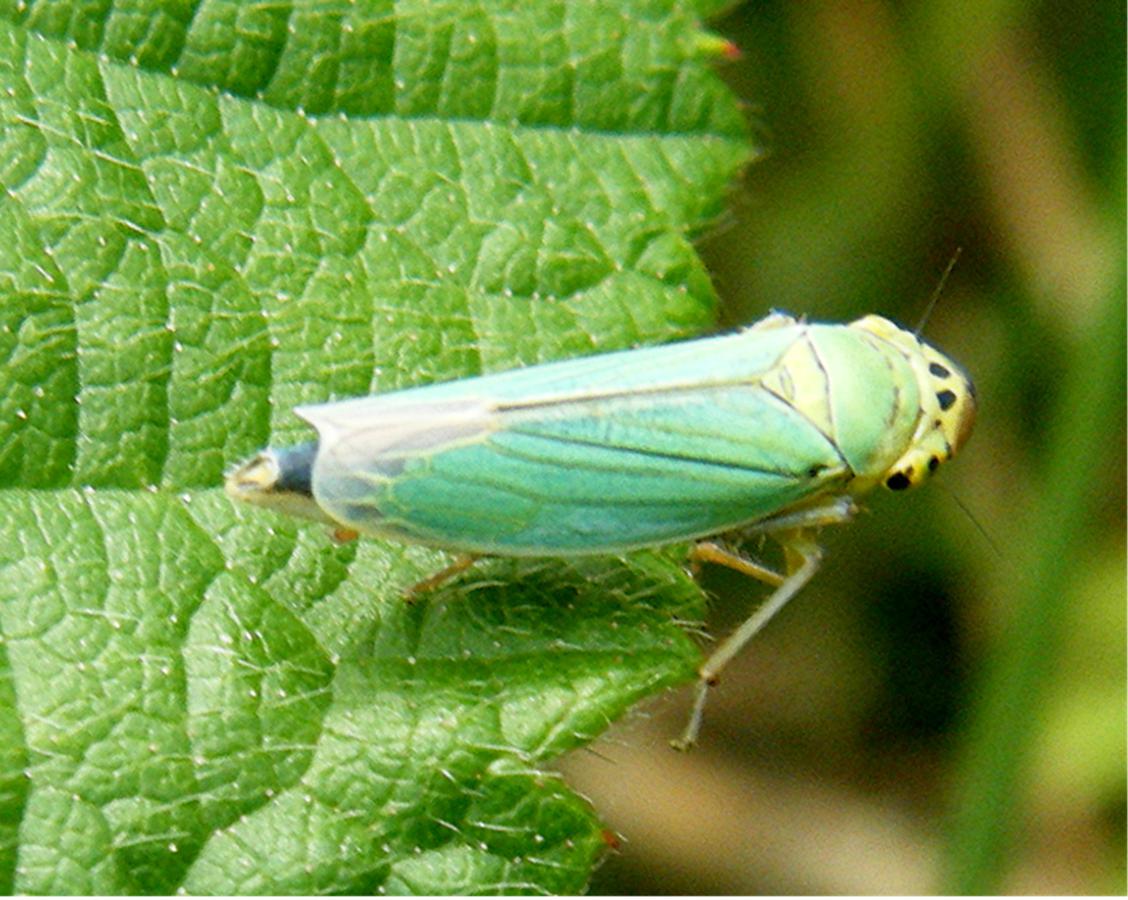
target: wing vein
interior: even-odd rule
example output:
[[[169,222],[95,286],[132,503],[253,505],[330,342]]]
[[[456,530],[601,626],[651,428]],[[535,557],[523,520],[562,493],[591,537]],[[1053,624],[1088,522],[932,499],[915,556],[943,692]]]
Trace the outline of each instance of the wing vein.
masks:
[[[752,473],[791,478],[797,477],[798,472],[766,467],[762,467],[719,460],[711,460],[696,456],[656,450],[556,434],[547,435],[533,430],[523,429],[519,426],[511,430],[517,433],[547,441],[556,442],[567,445],[616,451],[654,459],[686,463],[706,469]],[[545,464],[545,460],[501,445],[491,438],[489,445],[496,451],[510,454],[534,462]],[[615,468],[608,467],[608,471],[615,471]]]

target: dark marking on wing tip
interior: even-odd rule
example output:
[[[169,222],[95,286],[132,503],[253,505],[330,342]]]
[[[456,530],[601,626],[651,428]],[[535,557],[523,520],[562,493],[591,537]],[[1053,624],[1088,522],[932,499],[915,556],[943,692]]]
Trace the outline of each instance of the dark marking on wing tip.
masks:
[[[952,390],[941,390],[936,396],[942,410],[946,411],[954,405],[957,399],[957,395]]]
[[[318,442],[307,443],[276,454],[278,472],[276,490],[280,492],[293,493],[307,497],[312,497],[312,468],[318,452]]]
[[[935,472],[940,464],[940,459],[934,455],[929,460],[928,464],[928,468],[930,472]]]
[[[814,464],[808,468],[807,473],[806,473],[808,477],[813,479],[818,477],[827,467],[823,464]]]
[[[887,488],[894,491],[898,491],[906,489],[911,486],[911,481],[908,475],[903,472],[898,472],[888,477],[885,483]]]
[[[947,368],[940,364],[935,362],[929,363],[929,370],[931,374],[939,378],[944,379],[950,377],[951,373]]]

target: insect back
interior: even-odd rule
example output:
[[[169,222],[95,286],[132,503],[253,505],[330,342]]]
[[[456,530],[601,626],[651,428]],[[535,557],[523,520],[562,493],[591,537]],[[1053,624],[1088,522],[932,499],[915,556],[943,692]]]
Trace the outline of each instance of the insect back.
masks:
[[[776,593],[703,665],[693,720],[682,740],[687,746],[695,737],[706,690],[731,656],[812,576],[818,564],[817,528],[850,519],[858,496],[882,483],[895,490],[918,483],[959,449],[971,430],[976,405],[970,383],[951,361],[892,323],[873,315],[848,325],[809,323],[776,313],[736,334],[583,358],[295,410],[317,430],[318,442],[288,449],[266,449],[228,476],[227,492],[237,500],[321,520],[370,536],[425,544],[463,554],[451,575],[479,556],[570,556],[611,553],[732,534],[769,533],[783,545],[787,571],[771,573],[710,541],[699,558],[730,565],[774,585]]]

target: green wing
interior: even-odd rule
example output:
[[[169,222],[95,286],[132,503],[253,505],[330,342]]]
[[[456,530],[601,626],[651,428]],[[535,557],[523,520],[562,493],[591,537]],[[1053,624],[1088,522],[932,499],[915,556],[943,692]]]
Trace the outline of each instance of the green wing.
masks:
[[[321,441],[313,472],[314,499],[335,519],[364,533],[391,536],[464,551],[513,555],[556,555],[606,552],[684,540],[752,523],[842,482],[850,472],[834,442],[802,412],[762,382],[806,326],[791,325],[674,345],[593,357],[297,411],[319,430]]]

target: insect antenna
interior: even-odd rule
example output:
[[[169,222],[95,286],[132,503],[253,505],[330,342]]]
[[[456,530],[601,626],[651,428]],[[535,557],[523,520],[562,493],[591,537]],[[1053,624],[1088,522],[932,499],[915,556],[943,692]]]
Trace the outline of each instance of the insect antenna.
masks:
[[[946,485],[941,483],[941,487],[963,512],[997,557],[1001,560],[1011,562],[993,537],[972,511],[964,502],[956,492]]]
[[[924,312],[917,326],[912,333],[919,338],[934,309],[937,304],[948,279],[962,253],[962,247],[957,247],[947,265],[937,285],[932,294]]]

